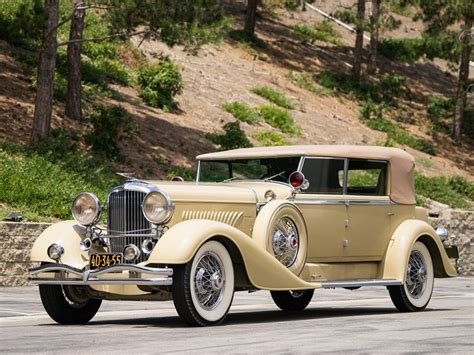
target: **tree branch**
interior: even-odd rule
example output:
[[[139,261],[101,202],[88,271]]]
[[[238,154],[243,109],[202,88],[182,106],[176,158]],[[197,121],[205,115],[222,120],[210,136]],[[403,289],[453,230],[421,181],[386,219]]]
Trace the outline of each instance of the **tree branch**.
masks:
[[[138,31],[140,32],[126,33],[128,32],[123,33],[119,33],[103,37],[97,38],[90,38],[80,39],[63,42],[58,44],[58,47],[67,45],[71,43],[84,42],[101,42],[109,40],[115,38],[131,37],[136,35],[157,34],[159,34],[157,32],[153,31]]]

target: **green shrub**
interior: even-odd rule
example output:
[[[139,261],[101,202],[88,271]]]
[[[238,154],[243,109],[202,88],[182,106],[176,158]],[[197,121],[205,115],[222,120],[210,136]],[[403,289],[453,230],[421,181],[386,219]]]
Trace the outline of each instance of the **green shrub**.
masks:
[[[443,132],[445,133],[449,133],[450,129],[449,123],[446,122],[446,120],[454,115],[455,98],[446,98],[439,96],[432,96],[429,102],[426,107],[428,115],[428,119],[432,122],[434,130]]]
[[[44,1],[40,0],[7,0],[5,1],[0,1],[0,38],[14,44],[24,46],[32,49],[39,47],[41,43],[44,23],[46,17],[44,11]]]
[[[238,120],[252,124],[259,122],[261,120],[258,114],[255,109],[244,103],[234,102],[230,102],[232,103],[227,103],[223,105],[223,109],[228,112],[232,114]]]
[[[436,152],[433,146],[429,143],[411,136],[406,130],[396,125],[391,121],[383,117],[383,105],[378,105],[369,99],[364,105],[360,113],[360,118],[369,128],[387,133],[388,139],[397,142],[397,143],[407,145],[415,149],[431,155],[436,155]]]
[[[35,152],[48,159],[49,161],[54,162],[63,161],[69,154],[73,154],[77,152],[79,146],[79,142],[80,138],[77,134],[69,132],[64,128],[57,128],[51,130],[49,137],[40,141],[34,148]]]
[[[301,133],[299,129],[296,125],[293,118],[289,112],[274,106],[268,105],[260,105],[258,109],[259,114],[265,122],[274,127],[280,130],[285,133],[293,135],[298,135]]]
[[[415,188],[417,193],[423,196],[448,205],[455,208],[462,208],[467,209],[472,207],[474,188],[474,184],[461,177],[452,177],[448,178],[444,177],[427,177],[420,174],[415,174]]]
[[[378,48],[381,54],[387,58],[392,60],[397,61],[408,63],[412,63],[418,60],[424,53],[424,40],[421,38],[385,38],[380,41]]]
[[[301,88],[320,96],[329,96],[335,94],[332,90],[322,87],[316,84],[313,78],[309,73],[305,72],[297,72],[291,71],[293,72],[289,72],[287,76],[290,82]]]
[[[257,87],[253,89],[252,88],[252,92],[260,96],[277,105],[278,106],[288,109],[293,109],[295,106],[293,102],[287,98],[280,92],[274,89],[267,87]]]
[[[297,24],[292,27],[293,32],[298,39],[305,45],[312,44],[316,41],[321,41],[331,43],[337,45],[341,44],[341,37],[338,31],[333,27],[332,23],[328,21],[324,21],[324,22],[308,26],[304,24]]]
[[[93,151],[108,158],[116,160],[121,158],[121,153],[118,143],[123,134],[131,131],[132,127],[132,119],[129,113],[123,108],[119,106],[97,106],[87,118],[87,120],[91,127],[85,137],[86,143],[91,145]]]
[[[174,97],[182,92],[183,88],[183,80],[178,66],[168,60],[166,60],[158,64],[139,67],[137,74],[137,79],[140,91],[140,96],[144,99],[146,103],[154,107],[161,108],[165,110],[169,110],[176,106],[174,99]]]
[[[56,130],[50,139],[34,149],[22,146],[7,144],[0,141],[0,202],[7,204],[9,210],[19,211],[30,220],[47,220],[52,217],[63,219],[71,219],[70,208],[73,197],[82,191],[89,191],[95,193],[104,204],[110,187],[118,184],[119,180],[111,166],[105,161],[98,160],[92,156],[78,150],[75,143],[71,144],[66,138],[64,130]]]
[[[284,138],[284,137],[273,131],[259,131],[252,136],[258,141],[260,145],[265,146],[283,146],[291,144]]]
[[[244,131],[241,130],[240,126],[240,122],[236,121],[237,122],[226,123],[223,127],[225,134],[217,134],[207,133],[206,138],[215,144],[220,146],[220,150],[228,150],[232,149],[252,147],[251,143],[248,139]]]
[[[412,17],[413,14],[412,9],[407,3],[400,2],[399,0],[389,0],[388,3],[390,10],[395,13],[402,16],[408,17]]]
[[[442,34],[435,37],[429,36],[421,38],[388,38],[380,40],[378,48],[381,54],[392,60],[409,63],[413,63],[421,57],[425,56],[430,59],[437,58],[441,58],[452,62],[456,62],[460,51],[458,36],[454,31],[447,30]]]

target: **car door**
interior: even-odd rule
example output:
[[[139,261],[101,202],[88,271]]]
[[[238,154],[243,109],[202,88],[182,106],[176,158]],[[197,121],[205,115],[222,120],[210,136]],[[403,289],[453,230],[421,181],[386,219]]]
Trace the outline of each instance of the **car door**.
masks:
[[[383,161],[348,159],[346,195],[348,208],[348,217],[346,233],[346,244],[344,250],[344,254],[346,258],[350,258],[355,261],[374,261],[381,260],[387,246],[390,233],[391,202],[389,196],[388,185],[388,163]]]
[[[296,194],[295,199],[296,204],[303,214],[307,226],[308,234],[308,252],[307,256],[308,262],[325,262],[335,261],[342,256],[343,250],[343,241],[345,237],[345,223],[347,216],[346,206],[343,197],[343,180],[339,177],[343,175],[345,161],[341,158],[305,158],[303,164],[302,171],[309,183],[309,188]]]

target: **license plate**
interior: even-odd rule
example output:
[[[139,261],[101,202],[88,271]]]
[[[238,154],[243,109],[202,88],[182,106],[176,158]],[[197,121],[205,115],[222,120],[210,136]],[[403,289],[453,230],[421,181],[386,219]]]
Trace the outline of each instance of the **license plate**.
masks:
[[[123,262],[123,254],[119,253],[106,253],[102,254],[92,254],[90,258],[90,270],[93,270],[98,269],[103,267],[115,265],[124,263]]]

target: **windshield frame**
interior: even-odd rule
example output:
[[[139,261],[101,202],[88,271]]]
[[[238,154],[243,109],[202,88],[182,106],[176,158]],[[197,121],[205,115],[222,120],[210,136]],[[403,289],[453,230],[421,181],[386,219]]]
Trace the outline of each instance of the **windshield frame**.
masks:
[[[226,181],[207,182],[202,183],[217,183],[240,182],[246,182],[250,181],[255,182],[273,182],[278,183],[289,184],[289,182],[285,183],[280,181],[260,179],[232,179],[234,180]],[[305,156],[293,155],[283,156],[274,157],[275,159],[282,158],[299,158],[299,159],[296,171],[301,172],[302,170],[304,160]],[[198,164],[196,176],[196,183],[200,183],[201,169],[201,161],[211,161],[204,159],[202,160],[198,160]],[[268,157],[263,157],[255,156],[257,157],[237,159],[230,159],[233,161],[241,160],[260,159],[268,159]]]

